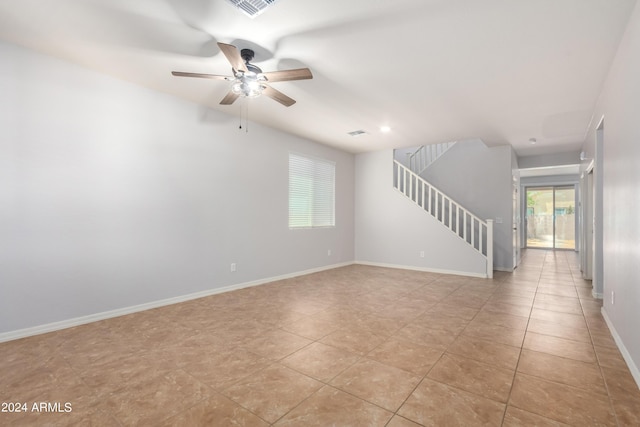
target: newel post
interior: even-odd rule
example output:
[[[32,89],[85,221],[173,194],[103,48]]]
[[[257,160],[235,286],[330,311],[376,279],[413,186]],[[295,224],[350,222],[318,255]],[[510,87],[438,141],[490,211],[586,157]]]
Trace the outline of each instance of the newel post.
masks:
[[[487,252],[486,256],[487,260],[487,278],[493,278],[493,233],[494,219],[487,219],[487,238],[486,247]]]

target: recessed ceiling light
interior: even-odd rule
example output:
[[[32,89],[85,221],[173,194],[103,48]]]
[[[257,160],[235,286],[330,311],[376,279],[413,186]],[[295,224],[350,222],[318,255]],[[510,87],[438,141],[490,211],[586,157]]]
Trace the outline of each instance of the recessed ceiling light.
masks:
[[[384,133],[387,133],[391,131],[391,128],[390,127],[385,125],[380,127],[380,131]]]
[[[531,145],[535,145],[537,142],[536,138],[531,138],[530,137],[529,142]]]

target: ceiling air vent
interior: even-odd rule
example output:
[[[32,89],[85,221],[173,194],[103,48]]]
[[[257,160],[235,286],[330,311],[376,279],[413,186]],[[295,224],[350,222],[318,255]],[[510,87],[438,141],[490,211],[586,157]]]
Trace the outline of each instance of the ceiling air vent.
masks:
[[[349,135],[353,137],[354,137],[362,135],[366,133],[364,130],[356,130],[354,131],[348,132],[348,136]]]
[[[226,0],[230,3],[239,9],[247,15],[252,18],[254,18],[264,12],[267,8],[267,7],[276,2],[276,0]]]

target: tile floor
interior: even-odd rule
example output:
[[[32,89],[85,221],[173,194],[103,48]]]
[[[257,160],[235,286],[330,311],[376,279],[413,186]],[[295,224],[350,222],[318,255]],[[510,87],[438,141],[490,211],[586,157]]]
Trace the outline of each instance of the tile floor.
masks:
[[[529,250],[515,274],[499,273],[491,280],[362,266],[352,266],[250,288],[25,339],[0,344],[0,402],[28,402],[30,413],[0,413],[0,425],[193,426],[474,426],[640,425],[640,392],[613,341],[600,312],[600,302],[591,298],[590,283],[580,280],[575,253]],[[71,412],[31,412],[33,402],[71,403]]]

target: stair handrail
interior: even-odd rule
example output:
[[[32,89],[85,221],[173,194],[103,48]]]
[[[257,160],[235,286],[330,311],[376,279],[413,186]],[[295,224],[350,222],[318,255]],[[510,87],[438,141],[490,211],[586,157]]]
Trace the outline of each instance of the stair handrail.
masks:
[[[440,223],[451,231],[486,258],[486,274],[487,278],[493,278],[493,219],[483,220],[464,207],[458,202],[414,172],[409,168],[394,159],[394,164],[398,173],[394,173],[394,188],[402,193],[432,216]],[[452,204],[456,206],[456,223],[460,220],[459,212],[461,211],[463,215],[463,225],[462,234],[460,233],[459,224],[454,229],[452,219],[453,214],[451,208]],[[415,192],[416,198],[413,197],[413,182],[415,178],[416,183],[416,187],[423,186],[422,197],[418,197],[418,191]],[[482,236],[483,226],[486,230],[486,255],[483,251],[483,241]],[[470,219],[470,224],[471,232],[468,241],[466,232],[467,226],[467,215]],[[475,241],[474,225],[476,221],[478,224],[478,242]],[[441,196],[442,218],[438,218],[439,210],[438,196]],[[428,202],[425,207],[425,196],[424,198],[425,187],[429,188]],[[448,203],[449,208],[448,221],[445,221],[445,207]],[[431,190],[435,191],[435,214],[433,208],[434,204],[431,195]],[[400,189],[401,175],[403,178],[403,190]],[[407,181],[407,173],[410,177]]]
[[[451,141],[451,142],[423,145],[419,147],[412,153],[408,153],[408,160],[407,162],[410,170],[420,175],[434,162],[454,145],[455,145],[456,141]]]

